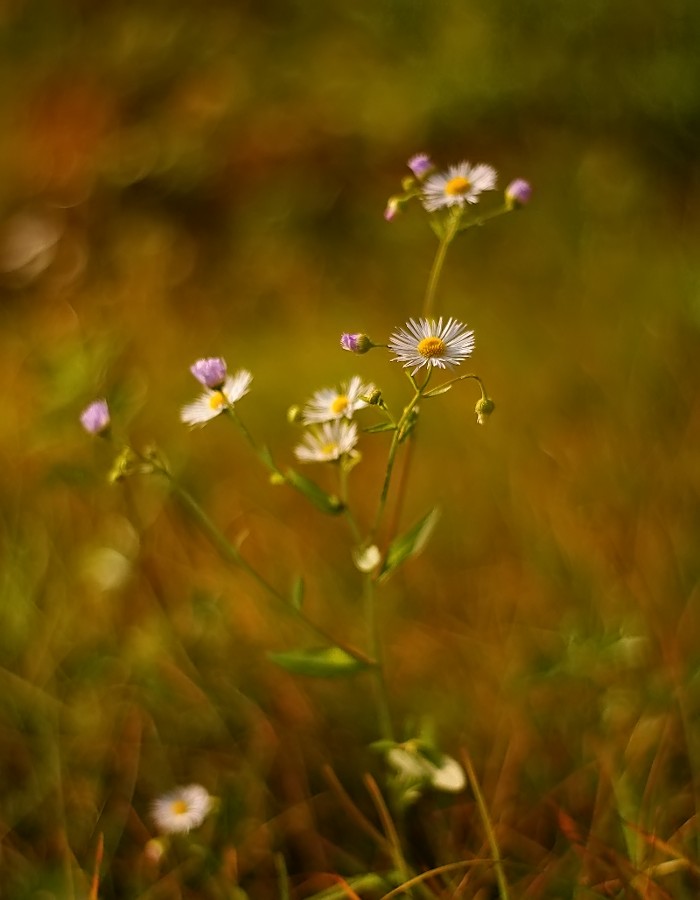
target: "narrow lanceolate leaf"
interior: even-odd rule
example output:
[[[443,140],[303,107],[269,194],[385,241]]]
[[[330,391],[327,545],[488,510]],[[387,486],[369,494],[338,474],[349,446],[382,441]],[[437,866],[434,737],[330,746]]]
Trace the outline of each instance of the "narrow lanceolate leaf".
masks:
[[[326,647],[267,654],[274,663],[294,674],[325,678],[349,676],[368,668],[367,664],[357,659],[339,647]]]
[[[427,399],[432,398],[438,396],[447,392],[452,389],[453,384],[448,384],[439,386],[428,391],[422,396]]]
[[[337,515],[343,512],[344,508],[344,504],[335,496],[328,494],[314,482],[292,469],[287,469],[284,474],[286,482],[292,486],[305,496],[309,501],[322,511],[331,515]]]
[[[291,598],[290,598],[292,607],[296,610],[300,610],[302,606],[304,597],[305,584],[302,576],[298,576],[295,580],[292,586]]]
[[[372,433],[378,433],[390,431],[395,431],[397,426],[395,424],[388,422],[382,422],[362,429],[363,433],[371,434]]]
[[[391,572],[407,559],[418,555],[424,548],[436,524],[440,514],[439,509],[435,507],[404,534],[396,538],[391,544],[387,553],[385,562],[380,573],[381,580],[387,578]]]

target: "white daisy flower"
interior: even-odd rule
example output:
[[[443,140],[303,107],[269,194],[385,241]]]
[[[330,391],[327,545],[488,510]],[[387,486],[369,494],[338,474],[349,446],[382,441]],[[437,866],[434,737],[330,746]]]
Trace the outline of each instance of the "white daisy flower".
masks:
[[[329,388],[325,388],[316,392],[303,410],[303,424],[321,423],[344,418],[351,419],[355,411],[364,408],[368,404],[360,397],[369,395],[374,389],[374,384],[363,384],[359,376],[353,376],[350,381],[342,384],[339,391]]]
[[[402,362],[405,368],[413,365],[412,376],[423,366],[436,366],[444,369],[456,366],[472,354],[474,346],[474,333],[451,316],[443,326],[442,316],[438,321],[421,318],[417,321],[410,319],[405,328],[401,328],[393,333],[388,343],[388,348],[397,355],[391,360]]]
[[[251,373],[246,370],[240,370],[232,376],[228,376],[219,389],[207,388],[198,399],[182,408],[180,416],[181,420],[192,427],[201,426],[218,415],[230,408],[248,392],[252,377]]]
[[[341,419],[337,419],[330,422],[325,422],[318,427],[307,432],[302,441],[294,450],[296,457],[303,462],[322,462],[335,461],[352,451],[358,440],[356,423],[349,423]]]
[[[422,202],[427,211],[433,212],[444,207],[476,203],[481,192],[495,189],[497,174],[494,168],[489,165],[481,163],[472,167],[465,161],[450,167],[446,172],[432,175],[426,179],[422,187]]]
[[[175,788],[154,801],[151,810],[152,817],[159,830],[164,833],[174,833],[187,832],[201,825],[212,807],[212,799],[205,788],[200,785],[194,784],[188,786]]]

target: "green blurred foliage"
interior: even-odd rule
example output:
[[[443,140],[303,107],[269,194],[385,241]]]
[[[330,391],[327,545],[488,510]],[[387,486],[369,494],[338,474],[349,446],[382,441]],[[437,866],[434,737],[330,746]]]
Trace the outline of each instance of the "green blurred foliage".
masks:
[[[5,399],[0,425],[0,524],[4,554],[0,635],[3,897],[86,896],[99,833],[106,838],[101,897],[138,896],[161,877],[144,860],[152,798],[175,783],[201,782],[222,798],[222,812],[208,836],[215,855],[196,884],[181,872],[181,895],[165,879],[154,896],[213,896],[238,879],[252,897],[277,896],[273,852],[284,851],[292,877],[381,864],[364,834],[347,823],[320,772],[330,764],[367,815],[375,816],[360,777],[379,763],[365,749],[377,735],[363,682],[312,683],[272,668],[266,654],[298,646],[303,637],[240,572],[227,570],[164,490],[148,480],[107,487],[111,453],[79,431],[78,414],[96,395],[108,397],[118,431],[161,446],[177,472],[251,561],[290,591],[298,572],[306,574],[305,608],[354,643],[363,640],[357,579],[341,528],[285,488],[273,487],[225,422],[186,434],[177,412],[197,391],[187,366],[212,353],[255,373],[244,419],[283,461],[298,435],[285,421],[286,407],[356,372],[377,383],[394,406],[403,400],[403,377],[379,351],[357,359],[337,349],[340,331],[365,331],[378,341],[419,310],[436,242],[417,208],[387,225],[381,214],[413,153],[423,149],[444,165],[464,159],[495,164],[502,185],[521,175],[535,186],[530,207],[463,235],[451,250],[438,299],[439,312],[466,320],[476,331],[474,365],[497,404],[488,426],[476,427],[469,383],[425,405],[404,527],[438,503],[444,512],[427,552],[396,575],[383,598],[390,690],[407,738],[429,712],[451,753],[468,747],[517,882],[533,896],[562,896],[583,873],[593,885],[648,860],[620,824],[627,817],[695,859],[698,767],[698,612],[700,271],[698,267],[700,6],[687,0],[635,7],[620,2],[388,0],[337,5],[296,2],[9,0],[0,9],[0,373]],[[480,852],[482,837],[471,796],[446,809],[428,802],[405,827],[417,863],[432,866]],[[386,439],[377,434],[351,480],[380,487]],[[582,862],[560,810],[596,836]],[[676,898],[697,894],[687,869],[665,885]],[[363,489],[359,514],[370,516],[375,494]]]

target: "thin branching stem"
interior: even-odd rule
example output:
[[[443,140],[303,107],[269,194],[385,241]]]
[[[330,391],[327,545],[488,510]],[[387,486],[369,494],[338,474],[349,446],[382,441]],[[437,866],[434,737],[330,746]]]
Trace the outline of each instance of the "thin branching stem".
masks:
[[[311,619],[300,609],[296,607],[276,588],[271,584],[242,556],[240,552],[225,536],[209,517],[191,494],[178,483],[167,469],[154,463],[155,469],[167,479],[172,491],[191,514],[224,561],[235,565],[244,571],[269,595],[281,604],[284,609],[299,620],[311,631],[326,642],[339,648],[365,665],[372,666],[376,663],[360,650],[332,636],[324,629]]]

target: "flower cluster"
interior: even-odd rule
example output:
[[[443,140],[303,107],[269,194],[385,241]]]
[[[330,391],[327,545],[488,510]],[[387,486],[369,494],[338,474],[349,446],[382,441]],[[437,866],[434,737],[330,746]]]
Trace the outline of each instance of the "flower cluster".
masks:
[[[432,213],[453,209],[457,211],[479,202],[481,193],[496,190],[497,172],[491,165],[484,163],[472,164],[465,160],[449,166],[445,171],[439,171],[428,154],[418,153],[409,159],[407,165],[413,176],[403,180],[403,193],[389,198],[384,215],[387,221],[393,220],[407,202],[417,197],[426,211]],[[516,179],[509,184],[504,193],[504,212],[527,204],[531,197],[531,186],[524,179]]]
[[[369,400],[375,389],[373,384],[363,382],[359,376],[353,376],[350,380],[341,384],[339,389],[324,388],[314,393],[301,411],[300,417],[303,424],[309,427],[301,442],[295,449],[295,455],[301,462],[334,462],[352,454],[358,439],[357,426],[352,420],[356,412],[368,406]]]

